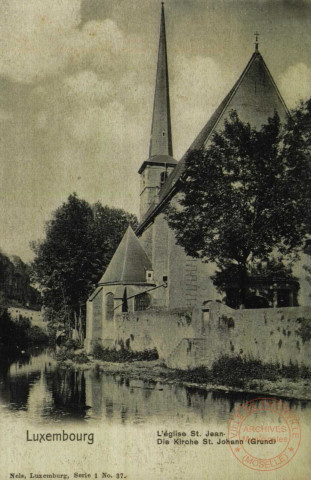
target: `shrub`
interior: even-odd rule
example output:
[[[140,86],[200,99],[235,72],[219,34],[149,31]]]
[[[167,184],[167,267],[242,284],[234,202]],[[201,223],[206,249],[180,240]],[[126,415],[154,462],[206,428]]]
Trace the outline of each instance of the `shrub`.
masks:
[[[47,344],[49,339],[45,332],[37,326],[32,327],[29,319],[22,316],[15,322],[11,318],[7,311],[3,311],[0,317],[0,347],[4,350],[16,349],[17,346],[24,348],[38,344]]]
[[[106,349],[98,344],[94,346],[93,355],[95,359],[103,360],[103,361],[120,363],[124,362],[141,361],[149,361],[158,359],[158,353],[156,349],[153,349],[135,352],[131,350],[126,349],[122,346],[120,350],[112,349]]]
[[[42,329],[37,326],[34,326],[26,330],[26,337],[27,343],[34,345],[35,344],[47,344],[49,340],[48,336]]]
[[[187,378],[200,383],[210,381],[223,385],[233,386],[242,388],[246,381],[257,379],[275,381],[279,378],[287,378],[291,379],[304,378],[311,378],[311,369],[305,366],[299,366],[292,363],[286,366],[281,366],[277,363],[273,364],[272,363],[266,364],[259,360],[251,359],[246,359],[239,357],[222,356],[212,365],[211,369],[200,367],[189,371],[185,374]]]

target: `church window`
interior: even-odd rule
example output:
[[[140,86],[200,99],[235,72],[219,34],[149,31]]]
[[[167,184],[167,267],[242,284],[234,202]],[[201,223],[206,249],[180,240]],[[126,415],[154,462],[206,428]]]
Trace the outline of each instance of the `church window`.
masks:
[[[123,313],[128,312],[128,308],[127,291],[127,287],[126,289],[125,287],[124,292],[122,300],[122,311]]]
[[[135,311],[141,311],[145,310],[149,308],[151,303],[151,296],[147,293],[143,293],[138,295],[135,297]]]
[[[165,182],[167,178],[168,174],[167,175],[167,171],[163,171],[165,172],[161,172],[160,177],[160,186],[162,186]]]
[[[114,312],[114,299],[113,292],[112,294],[111,292],[106,295],[106,320],[109,321],[113,320]]]
[[[153,277],[153,271],[151,270],[147,270],[146,273],[146,278],[147,282],[152,282],[154,278]]]

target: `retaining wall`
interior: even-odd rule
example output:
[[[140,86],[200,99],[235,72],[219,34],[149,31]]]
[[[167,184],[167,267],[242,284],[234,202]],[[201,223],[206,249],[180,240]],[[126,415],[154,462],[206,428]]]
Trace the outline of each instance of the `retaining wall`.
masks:
[[[147,311],[123,313],[115,316],[115,337],[119,343],[121,342],[135,351],[157,348],[158,353],[160,358],[166,359],[172,351],[184,337],[196,337],[202,330],[202,321],[198,312],[185,309],[167,310],[163,309],[151,309]]]
[[[234,310],[217,302],[209,302],[205,312],[198,309],[189,310],[179,309],[172,311],[157,309],[139,312],[120,314],[115,317],[115,338],[135,351],[157,348],[160,358],[164,359],[170,368],[192,368],[203,365],[209,367],[222,355],[237,357],[258,359],[266,363],[278,363],[286,365],[292,363],[311,367],[311,307],[299,307]]]

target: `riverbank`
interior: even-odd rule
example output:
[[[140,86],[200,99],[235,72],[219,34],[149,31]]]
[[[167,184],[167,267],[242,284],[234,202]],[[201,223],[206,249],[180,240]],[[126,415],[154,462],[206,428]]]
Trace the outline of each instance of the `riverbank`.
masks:
[[[174,384],[211,391],[254,394],[260,396],[271,396],[280,398],[307,401],[311,401],[311,379],[308,371],[304,373],[304,378],[275,377],[276,371],[272,371],[271,366],[265,373],[266,379],[262,376],[258,378],[254,375],[248,379],[244,371],[244,377],[238,377],[234,362],[231,362],[230,372],[218,372],[222,374],[217,375],[218,366],[224,367],[220,361],[220,365],[216,365],[214,371],[202,367],[192,370],[177,370],[167,368],[163,362],[159,360],[147,361],[137,361],[118,363],[105,361],[86,357],[84,353],[78,353],[76,357],[60,361],[58,364],[60,368],[65,368],[83,370],[93,369],[108,375],[123,375],[135,379],[157,382],[161,384]],[[287,374],[290,375],[290,371],[287,368]],[[249,364],[250,369],[254,366]],[[293,369],[292,377],[295,373]],[[226,377],[227,381],[223,381]]]

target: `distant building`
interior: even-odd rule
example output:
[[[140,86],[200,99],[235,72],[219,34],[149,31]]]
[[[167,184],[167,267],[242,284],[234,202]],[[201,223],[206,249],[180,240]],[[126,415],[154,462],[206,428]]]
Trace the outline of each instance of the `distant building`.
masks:
[[[39,292],[31,285],[30,272],[30,267],[22,261],[20,257],[13,255],[9,257],[0,252],[0,290],[4,295],[7,301],[10,306],[24,307],[28,307],[35,310],[41,310],[41,297]]]
[[[255,50],[240,77],[178,163],[173,157],[168,68],[164,8],[162,4],[159,47],[149,157],[143,162],[139,170],[140,178],[140,224],[135,234],[129,227],[96,289],[89,299],[87,306],[87,343],[89,350],[92,343],[100,341],[108,347],[115,343],[113,315],[127,310],[133,312],[145,309],[165,309],[169,311],[182,308],[204,307],[209,300],[224,300],[215,287],[211,278],[215,271],[215,264],[205,264],[200,260],[187,256],[182,247],[176,245],[174,232],[168,227],[163,210],[167,204],[177,198],[181,179],[184,173],[186,156],[193,150],[207,146],[214,132],[222,129],[230,111],[236,110],[241,120],[249,123],[254,127],[259,127],[277,112],[282,122],[288,117],[288,110],[261,54],[256,40]],[[308,284],[302,265],[309,262],[309,257],[304,257],[297,266],[295,274],[299,276],[299,282],[291,278],[271,278],[269,283],[262,277],[254,277],[252,281],[253,298],[249,300],[256,307],[283,307],[310,304]],[[235,283],[228,285],[227,298],[234,304]]]

